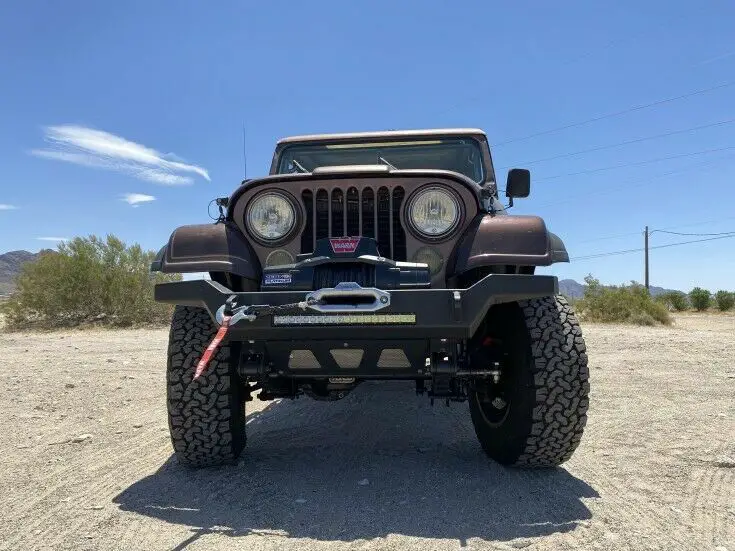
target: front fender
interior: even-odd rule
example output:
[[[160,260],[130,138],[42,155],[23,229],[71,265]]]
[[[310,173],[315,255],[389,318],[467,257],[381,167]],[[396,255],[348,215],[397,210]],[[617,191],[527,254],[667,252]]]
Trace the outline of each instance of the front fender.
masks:
[[[502,215],[485,214],[477,217],[465,232],[456,249],[453,276],[472,269],[496,265],[545,266],[558,262],[568,262],[569,258],[563,242],[558,236],[548,231],[544,220],[538,216]]]
[[[177,228],[171,235],[167,244],[161,248],[151,265],[151,271],[169,273],[214,272],[227,272],[238,275],[247,279],[260,281],[261,269],[260,263],[247,240],[237,228],[225,223],[190,225]]]

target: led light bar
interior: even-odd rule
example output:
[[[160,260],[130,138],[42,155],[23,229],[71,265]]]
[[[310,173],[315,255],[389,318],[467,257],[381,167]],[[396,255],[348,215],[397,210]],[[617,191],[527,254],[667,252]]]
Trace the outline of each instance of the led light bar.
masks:
[[[367,325],[386,324],[390,325],[401,324],[416,324],[416,314],[362,314],[358,315],[344,314],[338,315],[293,315],[273,316],[273,325]]]
[[[350,149],[370,147],[384,147],[403,146],[426,145],[437,145],[443,143],[442,140],[411,140],[407,141],[381,142],[369,143],[359,142],[353,143],[331,144],[326,145],[326,149]]]

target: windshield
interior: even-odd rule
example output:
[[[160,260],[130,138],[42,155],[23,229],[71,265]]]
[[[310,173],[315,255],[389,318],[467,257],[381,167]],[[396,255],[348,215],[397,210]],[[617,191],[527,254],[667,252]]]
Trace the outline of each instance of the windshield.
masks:
[[[368,165],[383,164],[395,169],[438,169],[458,172],[478,183],[484,182],[485,175],[480,148],[476,140],[469,138],[443,138],[439,139],[420,139],[389,142],[349,142],[334,144],[296,144],[285,148],[281,155],[277,170],[277,174],[310,172],[318,167],[344,165]]]

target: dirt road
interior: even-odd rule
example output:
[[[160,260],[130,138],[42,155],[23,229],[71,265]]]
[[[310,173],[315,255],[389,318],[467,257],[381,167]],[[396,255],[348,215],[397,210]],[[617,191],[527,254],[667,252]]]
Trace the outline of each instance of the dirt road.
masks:
[[[28,335],[0,333],[0,414],[3,420],[0,489],[0,549],[251,549],[421,549],[668,549],[735,551],[735,317],[680,316],[674,329],[584,325],[590,354],[592,395],[588,427],[577,454],[562,468],[547,472],[511,471],[486,460],[475,440],[466,404],[432,407],[407,384],[367,383],[341,402],[321,403],[308,400],[248,404],[248,447],[238,467],[188,472],[172,459],[166,424],[164,385],[165,331],[85,331]]]

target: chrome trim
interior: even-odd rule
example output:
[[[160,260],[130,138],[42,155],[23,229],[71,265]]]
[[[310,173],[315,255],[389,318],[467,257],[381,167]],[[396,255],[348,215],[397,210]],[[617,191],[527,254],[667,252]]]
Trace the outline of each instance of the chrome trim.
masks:
[[[354,282],[342,282],[333,288],[324,288],[307,294],[305,300],[309,302],[315,301],[315,304],[310,304],[307,308],[324,313],[344,313],[367,312],[374,312],[390,306],[390,293],[376,288],[368,287],[363,287]],[[329,297],[363,297],[367,295],[373,297],[373,302],[369,304],[321,304],[322,300]]]

